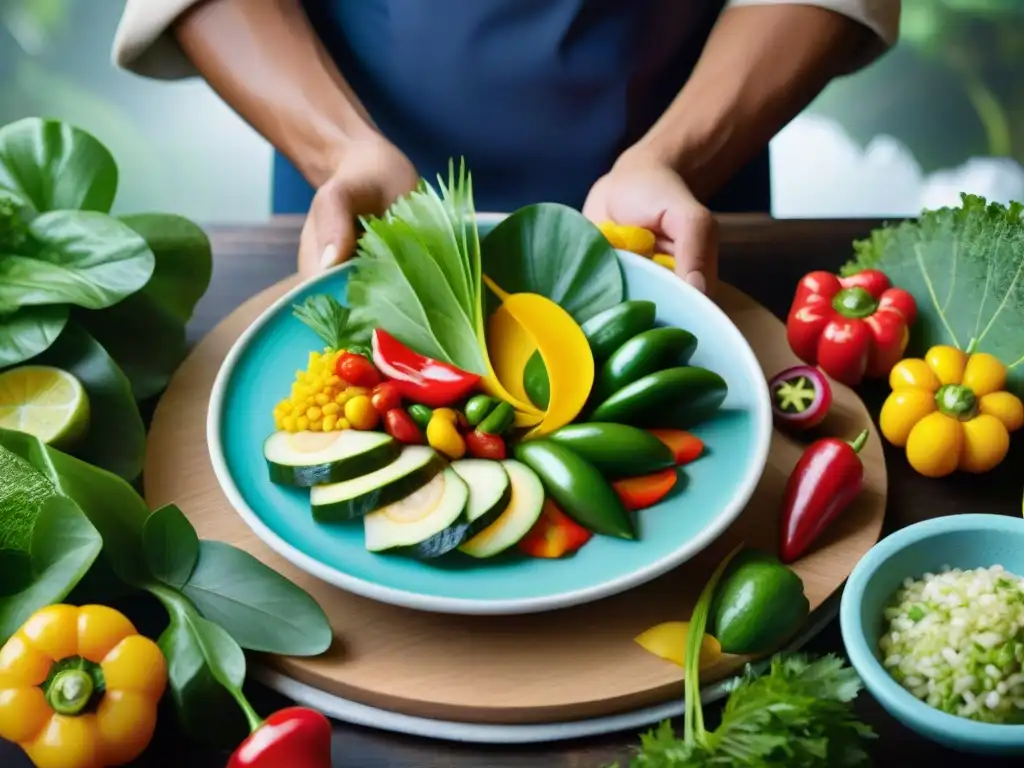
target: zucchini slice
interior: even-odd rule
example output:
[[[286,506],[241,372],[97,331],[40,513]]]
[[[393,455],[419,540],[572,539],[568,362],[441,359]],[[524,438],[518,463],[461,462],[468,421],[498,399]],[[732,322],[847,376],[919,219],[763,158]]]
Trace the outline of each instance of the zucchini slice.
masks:
[[[469,497],[469,489],[465,481],[451,468],[446,468],[421,487],[402,499],[370,513],[363,518],[366,549],[372,552],[398,552],[424,558],[438,557],[453,550],[465,540],[468,527],[465,521],[464,514]]]
[[[469,490],[469,498],[465,516],[468,524],[467,538],[471,537],[496,521],[511,501],[512,487],[508,474],[500,461],[477,459],[461,459],[451,463],[451,468],[467,483]]]
[[[432,449],[425,446],[410,445],[404,447],[396,460],[374,472],[342,482],[311,487],[310,495],[313,517],[321,522],[339,522],[358,518],[402,499],[425,485],[445,468],[446,462]]]
[[[348,430],[332,432],[320,432],[304,431],[293,433],[278,431],[269,436],[264,443],[263,449],[271,481],[277,484],[298,487],[307,487],[344,481],[372,473],[395,461],[401,452],[401,445],[385,433]]]
[[[528,533],[540,517],[545,496],[543,487],[537,474],[524,464],[516,460],[509,459],[500,462],[508,475],[511,485],[511,497],[508,505],[496,521],[459,547],[460,551],[475,558],[486,558],[495,556],[513,546]]]

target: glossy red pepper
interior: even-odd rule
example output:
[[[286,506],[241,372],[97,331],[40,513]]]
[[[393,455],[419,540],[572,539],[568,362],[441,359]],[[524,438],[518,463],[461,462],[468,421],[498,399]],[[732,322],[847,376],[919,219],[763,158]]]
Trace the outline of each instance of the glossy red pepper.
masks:
[[[863,487],[864,467],[858,455],[868,436],[868,430],[864,430],[852,443],[833,438],[826,438],[815,441],[806,448],[787,481],[780,521],[780,559],[785,563],[791,563],[801,557],[821,534],[854,500],[861,492]]]
[[[902,357],[909,339],[909,327],[916,318],[916,304],[911,294],[899,288],[893,288],[885,274],[877,270],[866,270],[843,279],[826,271],[811,272],[800,281],[787,320],[788,341],[795,354],[806,363],[819,366],[828,376],[854,387],[865,378],[884,378]]]
[[[613,488],[627,509],[631,511],[644,509],[658,503],[668,495],[674,487],[678,479],[678,471],[673,467],[649,474],[621,479],[613,482]]]
[[[507,459],[507,445],[501,436],[481,432],[476,429],[465,434],[465,440],[468,453],[473,457],[479,459],[502,460]]]
[[[400,408],[393,408],[385,413],[383,419],[385,432],[400,443],[411,445],[421,445],[425,443],[425,438],[423,432],[408,413]]]
[[[434,408],[451,406],[465,397],[476,387],[480,379],[478,375],[461,370],[449,364],[418,354],[381,329],[374,329],[372,336],[372,348],[373,362],[384,375],[395,384],[403,397],[413,403],[423,404]]]
[[[550,559],[558,558],[576,551],[591,539],[593,534],[570,518],[550,499],[546,499],[543,504],[541,516],[530,530],[516,545],[519,550],[533,557]]]
[[[291,707],[279,711],[266,718],[239,746],[230,757],[227,768],[331,768],[331,725],[327,718],[319,712],[301,707]]]

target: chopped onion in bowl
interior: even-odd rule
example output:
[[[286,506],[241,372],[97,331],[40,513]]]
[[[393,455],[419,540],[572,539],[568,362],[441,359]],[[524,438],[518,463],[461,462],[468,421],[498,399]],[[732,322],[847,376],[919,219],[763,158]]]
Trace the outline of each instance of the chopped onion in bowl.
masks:
[[[926,573],[920,580],[906,579],[884,612],[885,631],[879,642],[884,667],[902,687],[935,708],[954,715],[994,724],[1024,723],[1024,585],[1024,579],[997,566],[967,570],[945,568],[938,574]]]

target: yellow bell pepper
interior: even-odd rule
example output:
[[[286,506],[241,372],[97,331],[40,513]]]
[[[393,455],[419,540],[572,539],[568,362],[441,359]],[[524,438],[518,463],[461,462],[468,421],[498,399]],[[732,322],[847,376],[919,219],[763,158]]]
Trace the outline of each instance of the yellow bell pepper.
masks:
[[[98,605],[76,606],[57,604],[37,610],[0,650],[0,737],[20,745],[37,768],[104,768],[123,765],[137,758],[151,741],[156,724],[157,706],[167,684],[167,664],[157,644],[138,633],[130,621],[116,610]]]
[[[612,246],[617,249],[628,251],[650,258],[653,254],[656,242],[655,234],[649,230],[637,226],[620,224],[610,221],[605,221],[598,225],[599,229]]]
[[[908,461],[915,470],[927,477],[941,477],[958,470],[973,473],[984,473],[996,467],[1006,456],[1009,446],[1009,434],[1024,426],[1024,406],[1019,398],[1005,390],[1007,367],[994,356],[986,353],[969,353],[950,346],[941,345],[930,348],[923,359],[912,358],[901,360],[891,371],[889,381],[892,391],[883,405],[879,420],[882,433],[891,444],[905,448]]]

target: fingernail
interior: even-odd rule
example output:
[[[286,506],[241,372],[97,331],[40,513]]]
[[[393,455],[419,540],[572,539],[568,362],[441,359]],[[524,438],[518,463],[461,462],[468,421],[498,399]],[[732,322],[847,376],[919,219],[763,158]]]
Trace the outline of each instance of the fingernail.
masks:
[[[338,246],[332,243],[325,248],[319,263],[322,269],[326,269],[334,265],[338,256]]]

